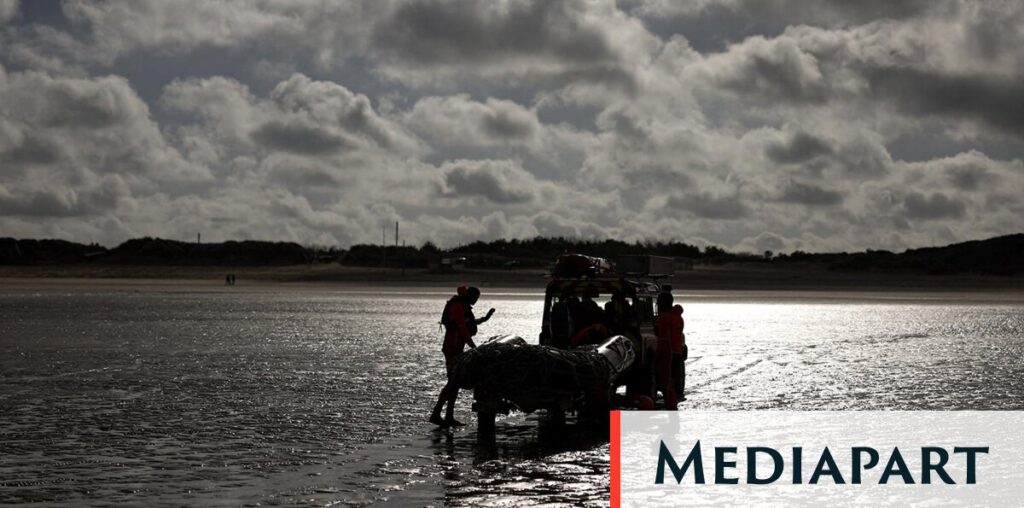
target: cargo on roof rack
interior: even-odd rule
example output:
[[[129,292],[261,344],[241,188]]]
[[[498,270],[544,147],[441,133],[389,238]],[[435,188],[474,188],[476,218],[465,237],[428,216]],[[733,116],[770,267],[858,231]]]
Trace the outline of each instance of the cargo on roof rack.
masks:
[[[669,277],[674,275],[674,258],[645,255],[629,255],[617,257],[615,264],[618,274],[626,276],[661,277]]]
[[[552,275],[557,278],[594,278],[599,276],[610,275],[614,275],[614,265],[606,259],[602,258],[577,254],[566,254],[558,257],[552,271]]]

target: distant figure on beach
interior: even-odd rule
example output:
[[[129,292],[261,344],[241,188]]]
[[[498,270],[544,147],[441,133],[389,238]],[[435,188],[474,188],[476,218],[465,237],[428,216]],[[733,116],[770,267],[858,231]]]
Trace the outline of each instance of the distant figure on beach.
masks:
[[[460,285],[455,296],[448,300],[442,314],[441,323],[446,331],[442,348],[445,359],[446,371],[449,378],[441,392],[428,421],[443,427],[451,427],[465,425],[454,418],[454,407],[458,394],[459,386],[450,379],[451,371],[465,347],[476,348],[472,338],[477,332],[478,325],[488,321],[495,311],[492,307],[484,318],[475,318],[471,308],[479,300],[480,292],[478,288]],[[446,417],[442,419],[440,413],[447,403]]]
[[[225,285],[229,285],[231,286],[235,285],[235,275],[233,274],[227,274],[225,277]]]

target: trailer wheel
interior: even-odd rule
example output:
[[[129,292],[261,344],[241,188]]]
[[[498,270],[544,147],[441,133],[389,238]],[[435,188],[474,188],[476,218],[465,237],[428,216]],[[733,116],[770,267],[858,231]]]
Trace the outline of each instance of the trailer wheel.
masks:
[[[479,411],[481,412],[477,412],[478,430],[479,433],[495,433],[495,425],[496,413]]]
[[[561,426],[565,424],[565,410],[558,408],[552,408],[548,410],[548,416],[550,425],[557,426]]]

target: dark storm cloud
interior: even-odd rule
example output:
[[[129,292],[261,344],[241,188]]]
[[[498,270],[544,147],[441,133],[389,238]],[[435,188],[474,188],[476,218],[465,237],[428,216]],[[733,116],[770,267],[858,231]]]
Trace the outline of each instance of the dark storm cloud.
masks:
[[[658,165],[645,165],[629,171],[625,174],[625,178],[631,185],[653,187],[661,188],[663,190],[672,190],[680,188],[691,188],[693,184],[693,178],[688,174],[680,169]]]
[[[843,193],[825,189],[816,185],[790,181],[783,191],[779,199],[781,202],[793,203],[811,206],[831,206],[840,204],[843,200]]]
[[[808,104],[822,103],[829,99],[829,87],[818,66],[818,61],[811,55],[803,51],[794,41],[783,38],[770,40],[760,37],[753,37],[730,48],[729,52],[713,57],[706,62],[714,75],[713,81],[719,86],[764,105],[769,104],[773,101]]]
[[[48,114],[44,120],[45,125],[61,127],[104,128],[124,121],[135,113],[134,108],[141,104],[122,78],[105,78],[100,82],[81,80],[52,80],[44,91]]]
[[[16,146],[6,151],[0,153],[0,161],[11,164],[25,164],[29,165],[34,164],[42,165],[49,164],[56,162],[61,158],[62,153],[58,145],[39,136],[32,135],[24,138],[22,142]]]
[[[0,187],[0,214],[7,214],[16,216],[37,217],[67,217],[81,215],[82,211],[74,193],[61,192],[54,190],[11,193]]]
[[[333,164],[323,163],[317,160],[293,155],[281,155],[271,157],[265,160],[263,165],[269,177],[279,184],[283,184],[288,188],[296,188],[311,189],[320,188],[330,192],[335,192],[338,186],[349,182],[344,168]]]
[[[0,215],[7,215],[38,218],[76,217],[93,215],[113,209],[117,198],[125,192],[120,186],[114,184],[76,191],[68,188],[54,187],[43,189],[17,189],[9,190],[0,185]]]
[[[482,117],[483,128],[485,132],[491,136],[498,138],[514,138],[523,139],[531,137],[535,132],[536,121],[532,118],[523,118],[515,113],[517,112],[506,109],[497,109]]]
[[[771,160],[778,163],[789,164],[801,163],[812,159],[818,156],[832,153],[832,147],[824,140],[804,132],[796,132],[788,142],[782,143],[772,143],[765,148],[765,155]]]
[[[273,172],[272,178],[290,186],[315,188],[332,189],[345,182],[339,175],[325,169],[305,169],[300,171],[284,169]]]
[[[861,24],[882,19],[909,19],[934,10],[948,7],[949,2],[942,0],[859,0],[855,1],[841,0],[742,0],[736,3],[736,11],[742,13],[748,19],[772,19],[785,22],[790,25],[802,23],[831,25],[836,24],[846,26],[854,24]]]
[[[596,122],[599,128],[616,133],[619,138],[630,144],[642,144],[651,138],[651,134],[634,115],[629,112],[617,109],[608,109],[601,113],[598,117]]]
[[[958,189],[965,190],[977,190],[982,183],[993,178],[984,167],[966,166],[948,168],[946,171],[947,180]]]
[[[683,196],[672,195],[668,198],[667,205],[670,210],[679,209],[686,210],[701,218],[714,219],[738,219],[749,215],[750,210],[737,195],[715,196],[706,192],[690,193]]]
[[[641,16],[648,28],[662,36],[677,34],[685,36],[695,49],[704,53],[724,50],[729,45],[755,35],[777,36],[790,26],[805,24],[816,26],[848,26],[886,19],[905,20],[924,14],[930,10],[945,9],[950,2],[942,0],[866,0],[862,1],[836,0],[726,0],[703,2],[640,0],[619,0],[620,6]]]
[[[906,214],[909,218],[928,220],[952,218],[962,218],[965,213],[965,206],[962,202],[952,199],[941,193],[935,193],[927,196],[918,192],[913,192],[906,195],[903,203]]]
[[[390,78],[414,83],[439,77],[448,66],[463,69],[457,79],[471,81],[476,77],[502,75],[529,76],[529,80],[517,86],[558,87],[567,82],[595,83],[631,93],[636,91],[636,81],[620,51],[635,49],[613,45],[608,30],[619,29],[598,25],[584,14],[598,6],[578,1],[539,1],[481,2],[469,0],[415,1],[401,4],[374,27],[371,45],[376,56],[385,62]],[[499,81],[492,86],[503,86]]]
[[[354,145],[339,135],[328,132],[317,126],[307,124],[300,122],[288,122],[277,120],[272,120],[255,129],[252,133],[253,140],[270,148],[303,155],[328,155],[352,148]]]
[[[1005,78],[989,75],[960,75],[905,68],[877,68],[866,72],[872,95],[892,101],[896,106],[905,112],[916,115],[942,115],[953,119],[966,117],[978,120],[996,129],[1019,135],[1024,132],[1024,82],[1019,78]]]
[[[436,2],[413,2],[402,5],[375,29],[376,44],[401,58],[418,63],[439,63],[485,61],[506,57],[547,57],[573,63],[600,63],[614,60],[614,56],[608,43],[600,32],[581,23],[580,17],[575,15],[576,2],[512,2],[504,4],[466,0]]]

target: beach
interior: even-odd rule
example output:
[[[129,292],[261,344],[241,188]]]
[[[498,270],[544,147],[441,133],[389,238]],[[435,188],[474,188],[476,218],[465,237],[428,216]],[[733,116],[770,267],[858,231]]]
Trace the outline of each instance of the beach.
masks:
[[[66,265],[40,265],[0,266],[0,278],[6,285],[69,284],[143,285],[152,284],[205,286],[224,285],[224,275],[233,274],[245,285],[276,283],[300,284],[340,284],[348,286],[385,287],[450,287],[467,281],[485,287],[517,288],[543,291],[549,273],[547,269],[468,269],[447,273],[436,273],[420,268],[401,269],[346,266],[335,264],[310,264],[260,267],[242,266],[206,266],[70,264]],[[761,263],[700,264],[689,270],[683,270],[661,280],[683,290],[833,291],[838,290],[858,292],[997,292],[1009,294],[1024,292],[1024,276],[999,276],[964,274],[940,275],[900,272],[851,272],[831,270],[822,263],[765,264]]]
[[[0,318],[4,324],[0,432],[5,452],[0,462],[0,501],[70,506],[100,502],[155,505],[370,504],[473,506],[568,504],[604,507],[607,497],[607,429],[549,425],[543,414],[500,416],[494,439],[481,439],[475,432],[468,394],[461,397],[457,413],[471,425],[453,432],[440,431],[424,420],[444,378],[437,319],[452,284],[414,285],[249,280],[240,270],[236,287],[213,279],[111,279],[5,278],[0,281]],[[1017,291],[820,290],[760,291],[687,288],[675,290],[684,306],[691,355],[687,365],[687,409],[1024,409],[1024,299]],[[498,309],[479,335],[516,334],[536,343],[542,307],[542,289],[529,286],[484,287],[479,307]]]

